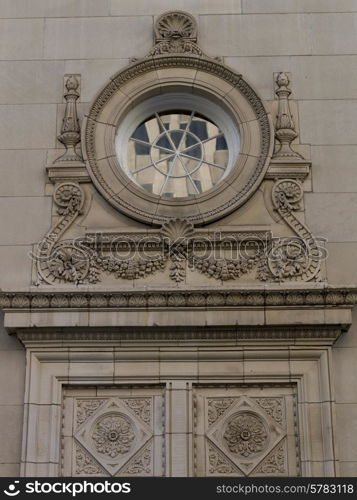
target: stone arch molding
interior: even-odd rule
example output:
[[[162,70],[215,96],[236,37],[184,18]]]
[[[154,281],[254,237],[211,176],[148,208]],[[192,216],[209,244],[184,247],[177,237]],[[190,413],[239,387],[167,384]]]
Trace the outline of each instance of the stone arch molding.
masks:
[[[66,75],[64,95],[66,106],[59,140],[67,150],[47,166],[49,178],[54,184],[53,198],[59,217],[35,249],[34,284],[78,284],[97,283],[107,274],[109,279],[134,280],[147,278],[161,271],[170,270],[165,278],[185,285],[189,269],[222,283],[247,275],[251,281],[267,282],[321,281],[321,249],[312,233],[303,222],[303,216],[293,214],[303,211],[304,180],[308,177],[310,162],[299,153],[304,151],[297,143],[298,134],[290,107],[290,77],[281,72],[275,78],[277,101],[268,105],[276,112],[275,131],[269,113],[259,96],[243,78],[220,61],[206,56],[197,44],[197,25],[192,15],[179,11],[164,13],[156,21],[154,46],[146,57],[135,61],[112,77],[107,85],[97,94],[81,127],[77,115],[76,102],[80,96],[80,75]],[[127,176],[120,148],[126,142],[117,140],[118,130],[125,129],[131,115],[142,116],[137,110],[155,102],[173,103],[177,97],[183,103],[200,102],[202,106],[210,106],[213,121],[217,122],[221,112],[224,126],[239,132],[226,136],[240,143],[226,172],[215,186],[194,196],[171,199],[144,190]],[[106,201],[118,211],[151,227],[130,233],[130,249],[136,251],[150,237],[150,248],[157,256],[146,255],[133,258],[112,258],[110,251],[112,244],[126,236],[127,231],[115,231],[103,236],[99,230],[83,230],[78,222],[90,203],[91,181]],[[271,207],[271,223],[265,226],[223,227],[222,238],[216,236],[216,227],[201,227],[223,218],[245,204],[256,192],[264,179],[264,193],[270,193],[269,201],[264,201],[266,208]],[[194,253],[195,242],[204,238],[213,249],[223,250],[207,259]],[[238,258],[228,258],[224,252],[226,242],[244,251]],[[72,239],[64,239],[71,232]]]
[[[259,186],[268,168],[273,150],[274,135],[271,118],[260,98],[247,82],[241,76],[218,61],[205,56],[196,44],[197,29],[194,17],[182,12],[171,12],[160,16],[155,25],[156,44],[147,57],[133,63],[115,75],[97,95],[83,124],[82,137],[82,147],[88,172],[95,186],[110,204],[125,214],[147,224],[161,225],[177,217],[183,218],[196,225],[203,225],[221,218],[235,210],[246,202]],[[239,131],[241,142],[240,152],[229,174],[219,183],[208,191],[189,198],[166,199],[158,195],[146,192],[127,177],[115,151],[115,135],[118,127],[131,110],[154,96],[167,97],[171,94],[204,98],[227,113]]]

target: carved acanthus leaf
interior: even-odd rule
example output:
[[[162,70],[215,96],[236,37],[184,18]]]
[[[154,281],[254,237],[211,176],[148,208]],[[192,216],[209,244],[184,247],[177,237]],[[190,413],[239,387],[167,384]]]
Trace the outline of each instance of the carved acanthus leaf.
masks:
[[[151,420],[152,408],[152,402],[151,398],[127,398],[122,400],[135,414],[139,418],[146,424],[150,424]]]
[[[102,476],[104,473],[103,469],[99,465],[96,461],[77,444],[75,444],[75,473],[79,475],[91,475]]]
[[[269,414],[279,425],[283,425],[283,398],[271,398],[265,397],[263,398],[254,398],[255,402]]]
[[[208,409],[208,424],[211,425],[215,423],[221,415],[223,415],[232,404],[235,400],[232,398],[216,398],[212,399],[208,399],[207,403]]]
[[[287,473],[286,454],[285,448],[286,446],[284,439],[283,443],[279,444],[268,456],[254,472],[256,474],[262,474],[267,475],[274,474],[279,474],[279,475]]]
[[[209,457],[208,455],[209,467],[209,474],[237,474],[240,470],[232,464],[227,458],[214,447],[210,444],[208,444],[208,449]]]
[[[91,399],[77,399],[77,407],[76,422],[77,426],[83,424],[92,414],[96,412],[101,405],[107,400],[104,399],[93,398]]]
[[[120,472],[121,475],[150,475],[152,472],[152,440],[142,451],[135,455],[133,459],[129,461]]]

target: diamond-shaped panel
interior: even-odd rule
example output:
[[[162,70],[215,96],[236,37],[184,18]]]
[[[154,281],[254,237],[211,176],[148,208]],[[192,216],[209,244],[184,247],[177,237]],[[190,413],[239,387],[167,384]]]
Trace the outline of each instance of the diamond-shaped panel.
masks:
[[[283,429],[252,399],[242,396],[221,415],[215,421],[207,430],[206,436],[210,440],[247,476],[270,452],[275,447],[285,434]]]
[[[128,409],[127,405],[120,400],[111,398],[106,403],[99,406],[77,430],[74,435],[75,439],[113,476],[150,440],[152,433],[147,426]]]

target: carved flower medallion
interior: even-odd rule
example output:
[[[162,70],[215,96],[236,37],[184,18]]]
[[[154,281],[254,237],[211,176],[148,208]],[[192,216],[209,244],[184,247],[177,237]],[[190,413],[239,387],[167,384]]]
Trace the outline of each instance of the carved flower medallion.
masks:
[[[252,455],[255,455],[263,451],[268,441],[268,436],[266,428],[263,421],[259,416],[249,412],[240,412],[233,417],[228,423],[224,432],[223,437],[230,451],[242,457],[248,457]]]
[[[105,414],[95,423],[92,434],[92,438],[94,442],[96,450],[100,453],[108,456],[112,458],[128,453],[135,438],[135,435],[132,423],[121,414]]]

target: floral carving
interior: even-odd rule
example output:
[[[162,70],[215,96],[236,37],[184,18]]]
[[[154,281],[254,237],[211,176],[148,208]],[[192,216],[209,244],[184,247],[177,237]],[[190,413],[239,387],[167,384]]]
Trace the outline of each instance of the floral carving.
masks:
[[[151,473],[152,451],[152,442],[148,446],[132,460],[121,470],[121,474],[136,475],[147,475]]]
[[[194,43],[188,40],[178,39],[179,40],[173,39],[174,40],[158,42],[153,49],[149,52],[148,56],[154,56],[168,54],[172,53],[175,54],[189,54],[201,56],[203,53],[201,49]]]
[[[287,472],[286,467],[286,462],[285,445],[281,443],[263,462],[256,471],[256,473],[265,474],[283,474]]]
[[[234,400],[233,398],[222,398],[218,399],[208,399],[208,421],[209,425],[211,425],[216,422],[221,415],[225,413],[227,409],[231,406]]]
[[[88,255],[86,251],[76,245],[72,242],[63,242],[59,243],[60,238],[74,221],[80,213],[84,202],[84,194],[82,188],[77,184],[70,182],[66,182],[57,186],[53,196],[54,200],[58,207],[58,212],[61,217],[58,222],[54,225],[39,244],[33,256],[36,261],[38,274],[41,280],[50,284],[57,281],[72,282],[76,283],[84,279],[88,273],[92,273]]]
[[[56,189],[54,193],[54,200],[58,206],[57,210],[59,214],[63,216],[76,214],[76,212],[80,212],[83,204],[84,198],[84,194],[81,188],[77,184],[68,182],[59,185]]]
[[[260,254],[250,258],[240,258],[236,260],[228,259],[214,259],[216,258],[204,259],[195,257],[192,262],[192,266],[201,273],[218,280],[224,281],[237,279],[242,275],[249,272],[257,265],[261,258]]]
[[[268,441],[268,436],[266,428],[263,421],[259,416],[252,413],[243,411],[235,415],[227,424],[224,432],[223,437],[230,451],[242,457],[247,457],[261,453],[264,449]]]
[[[127,418],[120,414],[105,414],[99,419],[95,423],[92,434],[92,439],[98,452],[113,458],[128,453],[135,438],[133,426]]]
[[[156,258],[148,259],[135,259],[122,260],[110,257],[106,257],[95,254],[92,260],[98,269],[111,273],[117,278],[127,279],[130,280],[142,278],[164,268],[165,261],[165,257],[160,255]]]
[[[89,269],[89,261],[85,252],[71,244],[62,244],[62,245],[55,247],[48,262],[48,267],[53,277],[61,281],[78,283],[83,281],[87,274]]]
[[[94,399],[79,399],[77,402],[77,409],[76,422],[78,426],[85,422],[100,406],[104,403],[105,399],[100,399],[96,398]]]
[[[300,202],[303,196],[303,190],[300,182],[293,179],[283,179],[278,181],[273,185],[272,196],[272,200],[275,208],[282,218],[295,233],[298,238],[282,238],[276,242],[273,242],[266,258],[261,261],[258,267],[258,278],[263,281],[272,279],[276,281],[307,281],[317,278],[320,268],[320,250],[315,239],[309,230],[292,212],[300,208]]]
[[[283,402],[282,398],[254,398],[255,402],[269,414],[278,424],[283,425]]]
[[[208,455],[209,465],[209,472],[212,474],[228,474],[237,473],[238,469],[231,464],[228,459],[216,450],[213,446],[209,445],[208,447],[209,457]]]
[[[142,421],[146,424],[150,424],[151,418],[151,398],[129,398],[127,399],[123,399],[123,401]]]
[[[76,444],[75,459],[75,470],[76,474],[89,475],[102,475],[103,471],[101,467],[86,453]]]

